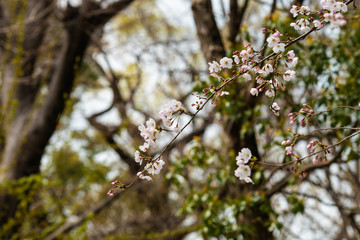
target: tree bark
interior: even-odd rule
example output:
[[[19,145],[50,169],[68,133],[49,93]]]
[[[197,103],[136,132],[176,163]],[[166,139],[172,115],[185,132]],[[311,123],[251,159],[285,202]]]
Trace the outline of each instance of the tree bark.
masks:
[[[204,55],[206,61],[209,62],[214,59],[219,59],[225,56],[225,50],[221,36],[218,28],[216,23],[212,8],[211,0],[191,0],[193,15],[202,52]]]
[[[207,62],[212,61],[214,57],[217,61],[226,56],[225,46],[223,43],[221,35],[216,23],[212,9],[211,0],[192,0],[192,10],[194,19],[201,48]],[[241,131],[243,131],[243,122],[245,119],[245,113],[249,110],[253,109],[256,103],[255,99],[250,95],[248,90],[249,84],[239,84],[235,82],[231,87],[239,89],[239,93],[233,102],[244,102],[243,107],[239,107],[239,111],[242,115],[235,121],[229,121],[226,124],[229,136],[231,140],[231,144],[230,148],[237,152],[244,147],[249,147],[253,154],[260,160],[255,133],[255,127],[246,130],[246,133],[242,136]],[[272,234],[267,229],[265,222],[269,221],[269,216],[267,213],[259,211],[255,211],[249,214],[248,218],[257,218],[261,220],[253,224],[257,231],[252,234],[253,239],[273,239]],[[230,11],[230,21],[228,26],[231,31],[228,40],[235,41],[242,19],[236,19],[236,15],[240,13],[242,17],[247,7],[248,1],[246,1],[243,7],[239,10],[237,5],[237,1],[230,1],[232,8]],[[235,44],[235,42],[229,42],[230,46]],[[224,191],[227,191],[225,186]],[[248,119],[250,122],[252,119]]]
[[[42,1],[30,0],[26,6],[20,3],[16,8],[25,10],[24,31],[23,37],[18,31],[16,36],[11,31],[6,32],[6,36],[0,35],[0,39],[6,39],[12,48],[7,48],[8,45],[1,43],[3,70],[2,78],[1,115],[1,128],[5,130],[0,134],[4,140],[0,149],[2,156],[0,164],[0,182],[3,183],[15,181],[19,179],[39,172],[41,158],[51,136],[54,132],[64,109],[66,102],[72,91],[76,74],[81,64],[93,33],[100,28],[117,13],[127,7],[134,0],[119,0],[104,8],[94,1],[86,0],[78,7],[68,6],[63,12],[62,24],[64,29],[64,33],[60,43],[60,50],[54,59],[55,64],[49,74],[45,71],[41,73],[41,77],[36,77],[37,62],[40,48],[43,42],[49,17],[56,7],[53,0]],[[4,225],[8,220],[14,216],[17,208],[18,200],[16,196],[11,195],[3,185],[0,192],[0,225]],[[2,4],[0,8],[0,24],[11,29],[9,23],[12,19],[6,14],[8,5]],[[44,79],[48,84],[47,89],[48,93],[42,102],[38,103],[40,84],[40,79]],[[20,45],[24,50],[23,54],[15,51],[14,44]],[[15,63],[14,59],[21,59]]]

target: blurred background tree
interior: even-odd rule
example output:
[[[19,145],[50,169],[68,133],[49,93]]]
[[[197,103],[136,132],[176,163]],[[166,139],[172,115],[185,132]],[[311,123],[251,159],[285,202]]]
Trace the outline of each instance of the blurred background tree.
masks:
[[[169,149],[165,154],[165,170],[151,182],[137,182],[124,193],[108,198],[105,193],[110,187],[109,182],[116,177],[120,182],[129,183],[140,168],[132,155],[142,141],[137,126],[151,116],[160,123],[157,112],[170,99],[180,100],[191,113],[194,109],[189,105],[195,100],[191,93],[218,82],[208,77],[207,62],[230,55],[249,41],[260,48],[264,41],[264,36],[260,34],[262,27],[275,28],[284,33],[298,34],[288,26],[293,21],[288,12],[291,4],[280,1],[259,1],[241,0],[220,1],[202,0],[180,1],[131,0],[104,1],[86,0],[75,2],[49,0],[45,1],[22,0],[18,1],[2,0],[0,4],[1,95],[0,134],[0,235],[2,239],[212,239],[354,239],[360,237],[358,190],[360,186],[359,136],[332,149],[332,156],[326,164],[314,165],[307,161],[301,166],[308,176],[302,178],[285,168],[273,168],[260,165],[253,169],[254,186],[244,184],[234,177],[236,153],[247,146],[260,161],[283,163],[290,160],[280,145],[281,141],[289,137],[287,113],[299,110],[305,101],[319,111],[338,106],[359,107],[360,83],[357,63],[360,59],[358,13],[354,10],[348,17],[348,24],[339,31],[325,30],[312,35],[292,48],[299,57],[296,80],[287,84],[287,90],[278,97],[285,113],[276,118],[269,109],[269,97],[251,97],[249,90],[254,84],[244,80],[235,81],[229,89],[230,95],[220,100],[215,108],[209,107]],[[322,115],[309,127],[300,129],[309,136],[300,140],[298,154],[306,157],[306,142],[314,138],[332,145],[355,131],[335,129],[311,133],[316,128],[359,127],[359,111],[336,109]],[[161,151],[173,135],[169,133],[162,133],[162,140],[154,153]],[[293,1],[300,6],[305,1]],[[307,1],[313,6],[317,1]]]

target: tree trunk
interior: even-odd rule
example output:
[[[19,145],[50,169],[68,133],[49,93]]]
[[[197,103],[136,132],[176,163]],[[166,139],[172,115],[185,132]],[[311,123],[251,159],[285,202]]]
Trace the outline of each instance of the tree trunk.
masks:
[[[213,61],[214,57],[217,61],[226,56],[226,52],[221,35],[216,23],[212,9],[211,0],[192,0],[192,10],[199,40],[201,48],[207,62]],[[230,148],[237,152],[244,147],[249,147],[253,154],[260,159],[255,133],[255,128],[253,125],[250,130],[247,128],[246,133],[242,136],[241,132],[242,130],[244,121],[250,121],[253,119],[245,119],[245,114],[249,109],[253,109],[256,103],[255,99],[248,92],[249,85],[248,83],[239,85],[239,84],[235,82],[231,84],[233,88],[239,88],[239,94],[233,98],[237,98],[232,102],[244,102],[243,107],[239,107],[239,112],[244,116],[240,116],[236,121],[230,121],[226,124],[231,143]],[[247,0],[240,10],[239,9],[236,1],[231,1],[230,18],[230,22],[231,26],[228,26],[231,31],[228,40],[236,41],[236,36],[241,27],[242,18],[249,2]],[[253,233],[253,239],[273,239],[272,235],[264,224],[269,220],[268,214],[263,212],[258,211],[250,214],[248,219],[255,218],[261,219],[261,221],[257,221],[254,225],[257,231]],[[229,45],[234,46],[236,42],[230,42]],[[236,17],[241,17],[241,19],[236,19]],[[227,191],[225,186],[224,191]]]
[[[16,3],[10,1],[0,4],[0,26],[11,29],[0,37],[1,41],[0,45],[1,53],[2,71],[0,85],[2,94],[1,98],[0,133],[0,151],[1,155],[0,170],[0,200],[0,226],[4,226],[16,213],[19,200],[17,196],[10,193],[4,184],[11,183],[24,177],[39,173],[41,158],[50,138],[54,132],[73,88],[75,76],[80,67],[92,35],[96,30],[103,27],[114,15],[128,6],[134,0],[116,1],[104,8],[94,1],[86,0],[78,7],[68,6],[63,12],[61,23],[64,28],[61,41],[59,41],[59,51],[54,54],[53,64],[50,65],[50,70],[45,71],[41,69],[41,54],[40,50],[42,45],[50,15],[56,8],[55,1],[51,0],[42,1],[30,0],[24,3],[20,1]],[[42,81],[47,83],[47,94],[44,98],[39,92]],[[14,22],[21,17],[25,19],[22,23]],[[49,36],[50,41],[56,41]],[[10,237],[11,230],[7,229]],[[16,31],[10,31],[16,27]]]

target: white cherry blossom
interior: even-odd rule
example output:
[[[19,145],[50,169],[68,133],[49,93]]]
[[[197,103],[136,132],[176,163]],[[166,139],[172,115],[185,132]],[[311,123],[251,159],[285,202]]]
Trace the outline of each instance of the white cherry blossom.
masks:
[[[245,164],[251,159],[252,155],[251,150],[248,148],[244,148],[240,151],[242,152],[239,152],[237,157],[236,158],[237,161],[241,159],[242,160],[243,160]]]
[[[251,172],[251,170],[249,166],[247,165],[240,165],[235,171],[235,176],[237,177],[241,180],[243,180],[248,183],[253,183],[252,179],[250,178]]]
[[[276,53],[278,53],[280,51],[281,52],[285,51],[285,44],[283,43],[278,43],[273,47],[273,51]]]
[[[259,92],[257,88],[251,88],[250,93],[250,94],[254,96],[258,96]]]
[[[292,70],[288,70],[284,73],[283,78],[284,80],[289,81],[295,78],[295,74],[296,72]]]
[[[227,68],[230,69],[232,68],[232,64],[233,60],[231,58],[225,57],[221,59],[220,62],[220,63],[223,68]]]

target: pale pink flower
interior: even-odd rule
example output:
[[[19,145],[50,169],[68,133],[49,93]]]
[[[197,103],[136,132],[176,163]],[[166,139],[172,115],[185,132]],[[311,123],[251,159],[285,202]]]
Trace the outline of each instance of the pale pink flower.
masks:
[[[258,96],[258,92],[259,93],[257,88],[251,88],[250,92],[252,96],[253,95],[254,96]]]
[[[295,56],[294,50],[291,50],[287,52],[287,55],[288,59],[292,60],[293,58],[294,60]]]
[[[281,109],[277,103],[275,101],[272,105],[272,109],[276,111],[279,111]]]
[[[324,26],[323,25],[319,20],[315,20],[313,21],[314,27],[317,27],[315,28],[320,29]]]
[[[251,170],[249,166],[245,165],[240,165],[235,171],[234,173],[236,177],[237,177],[241,180],[243,180],[248,183],[253,183],[252,179],[250,178],[251,172]]]
[[[165,163],[162,159],[158,160],[153,163],[148,163],[145,167],[146,170],[147,168],[148,173],[152,175],[156,175],[159,174],[162,168],[162,167]]]
[[[334,11],[336,12],[339,11],[347,12],[348,9],[346,4],[342,2],[336,2],[334,6],[333,12]]]
[[[216,73],[220,71],[221,71],[221,66],[215,61],[214,60],[211,64],[209,61],[208,65],[209,63],[209,71],[210,73],[214,73],[214,72]]]
[[[150,119],[146,121],[146,126],[149,128],[155,128],[156,127],[156,123],[154,119],[150,118]]]
[[[303,15],[309,15],[310,13],[310,7],[308,6],[301,6],[300,9],[299,13]]]
[[[141,165],[143,160],[139,151],[136,151],[135,154],[135,162],[137,162]]]
[[[239,64],[240,63],[240,59],[238,55],[233,55],[234,60],[236,64]]]
[[[243,62],[249,59],[250,57],[251,59],[251,54],[249,54],[249,52],[245,50],[242,50],[240,53],[240,57],[242,58]]]
[[[275,96],[275,91],[271,89],[268,89],[265,93],[266,96],[271,97]]]
[[[290,11],[290,13],[292,13],[294,18],[298,15],[299,11],[299,7],[295,5],[292,5],[292,7]]]
[[[273,68],[271,64],[267,64],[258,72],[264,76],[267,76],[268,74],[273,72]]]
[[[291,67],[295,67],[298,61],[298,57],[295,57],[293,60],[292,58]]]
[[[284,80],[289,81],[295,78],[295,74],[296,72],[292,70],[288,70],[284,73],[283,78]]]
[[[171,100],[168,104],[170,109],[175,113],[176,112],[182,107],[182,103],[179,101],[175,100]]]
[[[152,178],[150,176],[146,176],[142,173],[144,172],[138,172],[137,175],[139,178],[139,179],[143,180],[152,181]]]
[[[240,151],[242,152],[239,152],[237,157],[236,158],[237,161],[241,159],[242,160],[243,160],[245,164],[251,159],[252,155],[251,150],[248,148],[244,148]]]
[[[223,68],[227,68],[230,69],[232,68],[232,64],[233,60],[231,58],[225,57],[221,59],[220,62],[220,63]]]
[[[141,146],[139,146],[139,148],[142,152],[146,152],[149,148],[149,144],[150,143],[146,142]]]
[[[276,53],[278,53],[280,51],[281,52],[285,51],[285,44],[283,43],[278,43],[273,47],[273,51]]]
[[[275,34],[267,38],[268,45],[269,47],[273,47],[278,44],[280,40],[279,38],[274,36]]]
[[[279,106],[276,102],[274,102],[271,107],[270,107],[274,114],[274,115],[279,116],[279,112],[281,108]]]
[[[253,79],[252,78],[250,74],[249,73],[245,73],[244,72],[243,77],[249,81]]]

